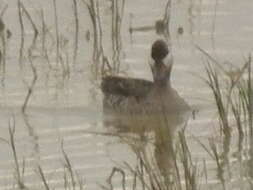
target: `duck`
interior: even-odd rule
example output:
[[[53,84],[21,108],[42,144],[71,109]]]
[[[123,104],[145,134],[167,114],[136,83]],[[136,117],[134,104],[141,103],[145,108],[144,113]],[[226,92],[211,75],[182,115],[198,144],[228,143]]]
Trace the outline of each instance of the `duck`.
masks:
[[[159,40],[154,41],[151,47],[151,52],[152,64],[150,64],[151,69],[153,77],[153,81],[138,78],[134,78],[118,76],[106,76],[102,78],[101,87],[103,95],[103,108],[104,112],[109,112],[129,114],[135,115],[136,114],[157,114],[166,113],[166,115],[171,115],[178,116],[184,115],[190,113],[191,109],[190,107],[182,97],[180,97],[176,90],[172,88],[171,81],[171,75],[173,63],[173,60],[171,59],[169,47],[166,41],[161,39],[157,39]]]

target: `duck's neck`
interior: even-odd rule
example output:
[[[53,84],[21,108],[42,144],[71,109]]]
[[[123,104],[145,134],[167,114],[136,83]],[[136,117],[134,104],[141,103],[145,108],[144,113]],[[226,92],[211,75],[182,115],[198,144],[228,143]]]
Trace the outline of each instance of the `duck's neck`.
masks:
[[[166,66],[161,60],[157,60],[155,64],[155,66],[153,70],[154,79],[154,83],[157,88],[162,88],[160,89],[169,88],[167,89],[171,88],[170,76],[171,72],[171,68]]]
[[[168,80],[158,81],[154,81],[154,83],[157,89],[162,89],[160,90],[165,89],[170,89],[171,88],[171,84],[170,79],[166,79]]]

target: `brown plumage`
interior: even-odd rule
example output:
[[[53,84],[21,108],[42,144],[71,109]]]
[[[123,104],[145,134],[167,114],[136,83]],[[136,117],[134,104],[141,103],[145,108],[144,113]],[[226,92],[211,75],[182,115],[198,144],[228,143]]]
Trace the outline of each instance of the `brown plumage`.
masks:
[[[126,78],[117,76],[109,76],[104,78],[103,78],[101,86],[102,92],[105,94],[112,94],[127,97],[125,98],[132,96],[136,98],[142,98],[146,97],[148,93],[149,93],[153,86],[154,85],[153,82],[141,79],[130,78]]]
[[[158,40],[153,43],[151,50],[151,56],[154,61],[154,65],[152,66],[153,80],[154,81],[150,81],[142,79],[130,78],[115,76],[107,76],[102,79],[101,88],[104,95],[104,110],[112,110],[117,112],[132,113],[151,113],[167,111],[168,113],[179,114],[189,111],[191,109],[188,105],[177,93],[171,86],[170,81],[170,76],[172,67],[172,63],[168,64],[165,61],[165,59],[169,53],[168,47],[166,42],[162,40]]]

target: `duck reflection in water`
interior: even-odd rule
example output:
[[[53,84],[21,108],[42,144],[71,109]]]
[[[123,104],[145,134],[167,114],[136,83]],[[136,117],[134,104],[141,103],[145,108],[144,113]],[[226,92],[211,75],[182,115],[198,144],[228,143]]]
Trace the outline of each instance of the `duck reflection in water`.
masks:
[[[103,101],[104,119],[105,126],[114,126],[118,132],[134,133],[143,136],[146,132],[153,133],[155,138],[154,143],[155,147],[154,152],[156,161],[161,173],[167,177],[172,167],[171,156],[173,153],[173,138],[176,128],[187,121],[191,112],[190,106],[184,101],[172,87],[170,81],[173,62],[171,58],[168,46],[166,42],[162,40],[156,40],[151,47],[151,55],[153,62],[151,66],[153,77],[153,81],[143,80],[145,79],[127,78],[116,76],[107,76],[102,79],[101,87],[104,97]]]

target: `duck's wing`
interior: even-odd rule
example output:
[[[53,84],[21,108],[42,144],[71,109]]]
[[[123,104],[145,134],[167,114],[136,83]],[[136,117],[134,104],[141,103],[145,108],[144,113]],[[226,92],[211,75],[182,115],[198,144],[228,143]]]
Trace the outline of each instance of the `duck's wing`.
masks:
[[[128,97],[132,96],[138,98],[145,97],[150,91],[153,86],[153,82],[147,80],[131,78],[127,78],[115,76],[107,76],[102,79],[101,87],[103,94],[116,95]]]

